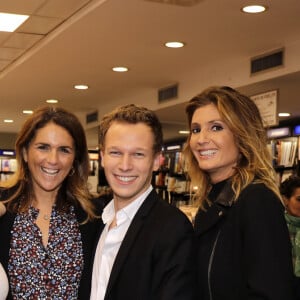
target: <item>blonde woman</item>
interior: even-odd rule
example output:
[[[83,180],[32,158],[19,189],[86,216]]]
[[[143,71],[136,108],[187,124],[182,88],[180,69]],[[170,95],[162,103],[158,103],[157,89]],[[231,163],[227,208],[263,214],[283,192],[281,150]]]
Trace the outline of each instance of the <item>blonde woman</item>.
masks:
[[[294,299],[294,291],[292,286],[293,276],[291,249],[288,232],[284,217],[284,211],[267,147],[267,142],[262,120],[258,109],[252,100],[229,87],[213,87],[207,89],[189,101],[186,108],[190,131],[186,147],[184,151],[187,159],[189,174],[193,184],[199,187],[194,200],[198,202],[199,209],[195,219],[195,229],[197,241],[197,255],[199,299],[204,300],[239,300],[270,299],[275,300]]]

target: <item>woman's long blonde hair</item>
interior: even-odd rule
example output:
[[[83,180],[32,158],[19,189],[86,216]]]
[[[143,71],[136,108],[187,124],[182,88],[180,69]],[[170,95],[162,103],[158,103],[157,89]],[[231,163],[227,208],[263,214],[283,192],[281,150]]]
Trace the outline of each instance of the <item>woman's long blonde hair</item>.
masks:
[[[272,165],[271,154],[267,147],[267,138],[266,133],[260,113],[254,102],[248,97],[229,87],[211,87],[206,89],[200,94],[192,98],[187,104],[186,111],[189,127],[191,128],[191,122],[194,112],[199,108],[211,104],[216,106],[222,119],[231,130],[235,138],[241,157],[236,167],[236,171],[232,178],[232,187],[235,193],[235,200],[238,198],[242,190],[253,181],[264,184],[269,188],[281,199],[276,179],[275,171]],[[197,186],[198,188],[194,194],[194,199],[197,205],[203,208],[203,203],[207,200],[206,198],[211,186],[208,174],[200,169],[198,163],[193,154],[189,144],[191,137],[191,131],[183,151],[186,163],[186,168],[191,181],[191,186]]]

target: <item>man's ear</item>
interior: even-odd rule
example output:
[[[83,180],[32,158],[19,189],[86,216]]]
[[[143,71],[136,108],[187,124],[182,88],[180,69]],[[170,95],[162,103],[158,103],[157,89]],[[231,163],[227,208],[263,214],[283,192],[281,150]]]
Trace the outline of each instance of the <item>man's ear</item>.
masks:
[[[101,161],[100,159],[101,165],[104,169],[103,155],[104,156],[103,150],[101,150],[100,153]]]
[[[156,153],[158,154],[154,154],[153,170],[153,171],[157,171],[159,169],[160,165],[160,159],[161,153]]]

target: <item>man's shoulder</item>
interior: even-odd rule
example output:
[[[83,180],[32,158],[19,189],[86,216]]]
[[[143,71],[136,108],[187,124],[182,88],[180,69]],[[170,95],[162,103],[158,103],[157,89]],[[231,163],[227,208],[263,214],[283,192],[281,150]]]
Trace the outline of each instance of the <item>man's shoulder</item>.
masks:
[[[187,220],[188,220],[187,216],[179,209],[175,206],[162,199],[155,193],[155,195],[152,194],[152,201],[154,201],[154,203],[153,207],[151,211],[151,215],[152,215],[165,219],[182,221],[183,222]]]

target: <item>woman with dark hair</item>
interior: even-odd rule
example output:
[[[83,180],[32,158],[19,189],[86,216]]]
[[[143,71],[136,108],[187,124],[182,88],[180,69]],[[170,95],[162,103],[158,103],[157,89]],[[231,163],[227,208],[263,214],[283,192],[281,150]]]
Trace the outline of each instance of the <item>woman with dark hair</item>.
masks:
[[[0,198],[6,206],[7,212],[0,220],[0,238],[1,242],[0,261],[5,269],[9,279],[10,287],[10,297],[17,299],[88,299],[89,295],[91,278],[91,259],[94,239],[97,229],[94,210],[87,184],[89,169],[89,160],[85,132],[80,122],[75,115],[61,108],[49,107],[42,107],[34,112],[24,124],[18,135],[15,146],[18,169],[13,178],[2,184]]]
[[[184,151],[187,163],[187,169],[193,186],[197,186],[194,198],[199,207],[195,220],[195,229],[197,241],[197,252],[199,299],[204,300],[231,300],[270,299],[275,300],[294,299],[291,248],[288,232],[283,213],[283,206],[280,200],[280,194],[277,186],[269,152],[267,146],[267,138],[261,117],[258,108],[252,100],[229,87],[210,87],[189,101],[186,108],[190,132]]]
[[[300,299],[300,177],[298,176],[292,175],[282,182],[280,186],[280,192],[282,196],[283,200],[285,204],[285,217],[288,227],[290,235],[292,246],[292,251],[294,271],[297,293],[297,299]]]
[[[0,289],[0,300],[5,300],[7,296],[8,292],[8,281],[7,276],[0,262],[0,284],[1,282]],[[6,209],[3,203],[0,202],[0,217],[5,214],[6,210]]]

